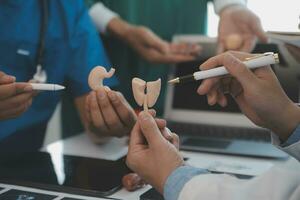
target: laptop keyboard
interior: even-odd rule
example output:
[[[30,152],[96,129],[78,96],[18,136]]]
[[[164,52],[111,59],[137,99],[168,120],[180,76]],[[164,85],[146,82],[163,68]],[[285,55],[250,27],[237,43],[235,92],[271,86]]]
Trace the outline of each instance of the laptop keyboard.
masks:
[[[180,135],[193,136],[209,138],[216,138],[232,140],[232,139],[247,140],[263,142],[269,142],[271,141],[270,136],[270,131],[263,129],[262,129],[239,127],[218,126],[214,125],[193,124],[189,123],[168,122],[168,127],[174,132]]]

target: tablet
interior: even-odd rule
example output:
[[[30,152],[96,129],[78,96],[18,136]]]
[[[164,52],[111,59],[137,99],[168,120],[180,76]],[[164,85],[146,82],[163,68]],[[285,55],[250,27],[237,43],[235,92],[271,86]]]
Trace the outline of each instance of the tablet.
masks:
[[[17,185],[26,186],[55,191],[75,194],[96,197],[101,197],[110,195],[122,187],[122,183],[121,180],[124,175],[130,172],[125,163],[125,159],[124,158],[117,161],[110,161],[106,160],[57,154],[51,154],[44,152],[35,152],[33,153],[12,154],[0,155],[0,182]]]

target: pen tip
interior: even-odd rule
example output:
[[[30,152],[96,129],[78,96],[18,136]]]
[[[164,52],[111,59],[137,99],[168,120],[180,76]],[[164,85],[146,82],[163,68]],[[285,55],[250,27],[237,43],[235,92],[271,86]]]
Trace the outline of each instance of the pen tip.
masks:
[[[179,83],[179,81],[180,83],[179,78],[174,78],[176,79],[169,80],[168,83],[173,84]]]
[[[56,85],[56,89],[59,90],[64,90],[65,88],[65,86],[60,85]]]

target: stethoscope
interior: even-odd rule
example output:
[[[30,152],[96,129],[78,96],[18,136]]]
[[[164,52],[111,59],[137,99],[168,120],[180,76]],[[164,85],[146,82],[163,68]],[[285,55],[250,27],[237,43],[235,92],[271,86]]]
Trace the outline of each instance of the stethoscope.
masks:
[[[41,13],[41,18],[39,36],[38,47],[36,56],[35,60],[36,70],[35,74],[33,76],[33,80],[40,83],[46,83],[47,81],[47,74],[45,70],[43,68],[43,62],[45,47],[45,38],[47,29],[48,21],[48,1],[46,0],[39,0],[40,7]]]

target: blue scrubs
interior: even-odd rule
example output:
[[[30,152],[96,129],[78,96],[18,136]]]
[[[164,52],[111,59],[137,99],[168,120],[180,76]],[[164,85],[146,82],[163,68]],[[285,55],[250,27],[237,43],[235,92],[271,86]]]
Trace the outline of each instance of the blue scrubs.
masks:
[[[87,82],[88,74],[95,65],[110,66],[110,65],[97,32],[93,25],[82,0],[49,0],[49,16],[47,29],[45,38],[45,51],[43,59],[43,67],[46,71],[48,76],[48,83],[62,84],[67,86],[67,91],[75,98],[90,92]],[[35,58],[36,58],[41,22],[41,12],[38,0],[2,0],[0,3],[0,70],[8,74],[16,76],[17,81],[29,81],[33,76],[36,70]],[[42,137],[47,123],[53,113],[56,106],[60,99],[61,92],[43,92],[33,99],[33,103],[29,110],[21,116],[15,119],[11,120],[0,121],[0,142],[8,138],[17,138],[22,135],[30,134],[34,137]],[[110,86],[116,85],[117,80],[114,78],[106,80],[106,84]],[[31,144],[32,140],[30,136],[23,138],[27,141],[20,141],[18,142]]]

